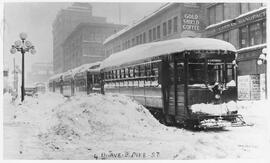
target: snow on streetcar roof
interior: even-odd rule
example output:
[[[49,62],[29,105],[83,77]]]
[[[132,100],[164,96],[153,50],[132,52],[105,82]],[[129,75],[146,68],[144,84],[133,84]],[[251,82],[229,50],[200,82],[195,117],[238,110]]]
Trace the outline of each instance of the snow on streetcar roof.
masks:
[[[94,62],[96,63],[92,63],[84,64],[80,66],[70,70],[66,72],[67,73],[63,75],[70,75],[75,76],[75,74],[82,72],[91,70],[93,67],[100,65],[101,62]]]
[[[125,63],[134,62],[140,60],[146,59],[159,56],[178,52],[182,52],[188,50],[224,50],[228,51],[237,52],[236,51],[235,47],[231,44],[222,40],[220,40],[209,38],[179,38],[181,39],[176,39],[164,41],[155,42],[146,44],[139,45],[129,49],[113,54],[106,59],[102,62],[100,68],[102,69],[108,67],[119,66]]]
[[[54,80],[60,78],[60,76],[65,76],[70,75],[75,76],[76,73],[81,73],[79,72],[87,71],[91,70],[92,71],[91,69],[95,66],[98,66],[102,63],[100,62],[96,62],[92,63],[84,64],[80,66],[75,68],[62,73],[57,74],[49,78],[49,80]],[[99,70],[99,68],[95,68],[93,70],[95,71],[97,69]]]

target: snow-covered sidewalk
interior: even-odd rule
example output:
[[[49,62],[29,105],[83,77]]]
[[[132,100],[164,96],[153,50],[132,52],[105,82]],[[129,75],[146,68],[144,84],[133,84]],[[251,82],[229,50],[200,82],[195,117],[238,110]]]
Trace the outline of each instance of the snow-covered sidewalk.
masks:
[[[240,127],[230,127],[222,131],[200,131],[194,132],[172,127],[167,127],[162,125],[150,114],[148,110],[134,101],[122,95],[106,94],[108,95],[93,94],[86,96],[73,97],[69,99],[65,98],[60,95],[52,93],[48,93],[35,98],[28,97],[22,105],[14,104],[10,103],[8,95],[4,95],[4,158],[7,159],[216,159],[225,158],[229,159],[240,158],[246,159],[247,158],[266,159],[268,155],[270,139],[269,138],[269,112],[267,106],[270,103],[266,101],[248,102],[237,102],[238,110],[248,122],[254,123],[254,126]]]

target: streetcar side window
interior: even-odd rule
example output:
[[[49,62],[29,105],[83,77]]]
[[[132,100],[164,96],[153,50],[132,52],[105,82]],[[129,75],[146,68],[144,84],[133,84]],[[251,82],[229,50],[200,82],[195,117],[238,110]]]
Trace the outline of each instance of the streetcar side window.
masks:
[[[177,82],[180,84],[184,84],[184,63],[183,62],[181,63],[182,62],[179,63],[178,61],[177,66],[177,78],[178,76]]]
[[[151,64],[146,64],[145,66],[146,76],[148,76],[148,78],[151,74]]]
[[[113,72],[113,79],[116,79],[117,77],[116,70],[111,71]]]
[[[125,69],[123,67],[122,72],[122,76],[121,74],[122,78],[124,78],[125,80],[126,76],[125,73]]]
[[[234,66],[232,64],[228,64],[227,67],[227,82],[231,82],[229,81],[234,80]]]
[[[108,78],[108,72],[105,72],[104,75],[104,79],[107,80]]]
[[[153,63],[152,66],[152,74],[151,75],[156,77],[157,75],[158,77],[158,64],[157,63]]]
[[[151,86],[157,86],[158,84],[159,69],[159,64],[157,63],[153,63],[151,69],[152,67],[151,80]]]
[[[192,84],[203,84],[204,82],[204,63],[202,62],[191,62],[189,65],[189,83]]]
[[[134,68],[132,67],[129,68],[130,72],[130,77],[134,77]]]
[[[140,65],[140,76],[143,77],[145,76],[145,65]]]
[[[134,67],[134,72],[135,78],[139,77],[139,66],[135,66],[137,67]]]
[[[120,77],[120,71],[118,70],[116,70],[116,79],[119,79]]]
[[[127,78],[131,77],[129,75],[129,68],[125,68],[125,77]]]

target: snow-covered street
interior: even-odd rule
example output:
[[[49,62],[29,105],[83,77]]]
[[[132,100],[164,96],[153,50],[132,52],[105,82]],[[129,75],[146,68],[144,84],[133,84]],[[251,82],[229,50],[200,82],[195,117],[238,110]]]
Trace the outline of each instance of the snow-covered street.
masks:
[[[142,106],[130,99],[124,96],[111,94],[104,95],[96,94],[92,94],[88,96],[79,96],[68,99],[54,93],[47,93],[34,98],[28,96],[22,105],[17,102],[12,103],[11,98],[9,94],[4,94],[4,159],[225,159],[233,159],[238,158],[245,159],[249,158],[258,159],[268,159],[268,154],[270,141],[269,136],[269,102],[267,101],[245,102],[237,101],[238,111],[248,123],[253,123],[253,126],[237,127],[227,127],[226,130],[204,131],[190,131],[173,127],[167,127],[161,124]]]

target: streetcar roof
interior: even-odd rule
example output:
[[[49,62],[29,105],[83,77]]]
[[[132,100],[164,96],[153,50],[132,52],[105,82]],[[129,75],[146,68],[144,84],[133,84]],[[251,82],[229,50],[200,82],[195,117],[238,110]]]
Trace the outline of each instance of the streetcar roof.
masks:
[[[100,65],[102,63],[100,62],[94,62],[96,63],[92,63],[84,64],[80,66],[73,69],[69,70],[65,72],[56,74],[49,78],[49,81],[54,80],[59,80],[61,76],[66,76],[70,75],[74,76],[77,72],[78,73],[85,71],[98,71],[100,70],[99,66],[98,68],[93,68]]]
[[[176,39],[164,41],[155,42],[146,44],[139,45],[129,49],[113,54],[106,59],[101,63],[101,69],[109,67],[118,66],[128,63],[159,56],[185,51],[202,50],[220,50],[227,51],[236,52],[236,51],[235,47],[231,44],[222,40],[215,39],[209,38],[179,38],[181,39]]]
[[[93,62],[95,63],[90,63],[84,64],[73,69],[67,71],[62,75],[66,76],[70,75],[74,77],[77,73],[79,73],[89,71],[95,71],[96,69],[100,69],[95,67],[97,67],[98,65],[98,68],[101,62]]]
[[[56,74],[50,77],[49,80],[55,80],[60,78],[63,74],[64,73],[60,73]]]

